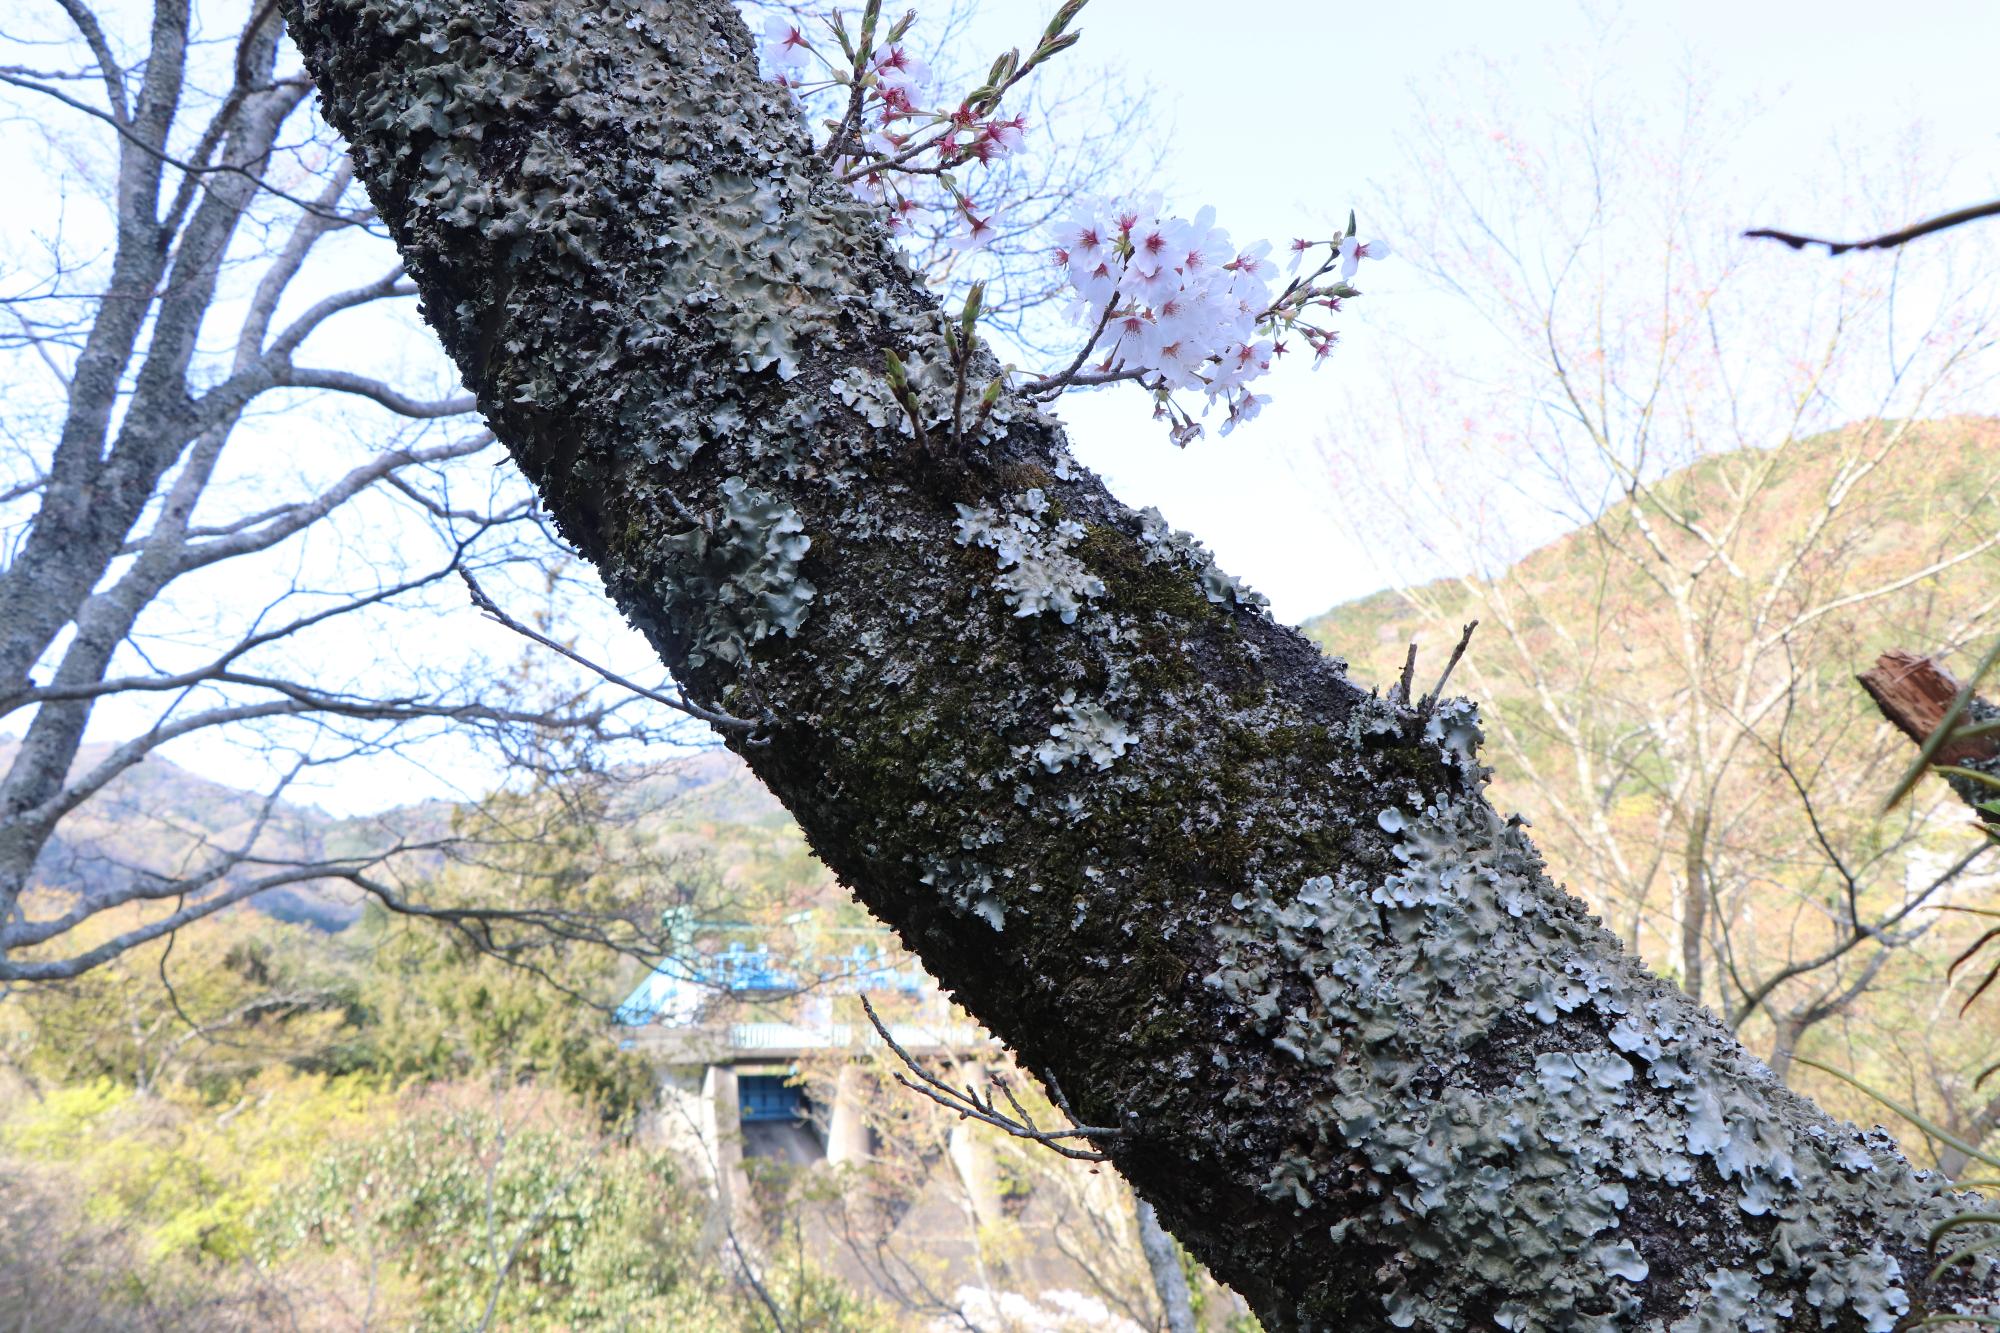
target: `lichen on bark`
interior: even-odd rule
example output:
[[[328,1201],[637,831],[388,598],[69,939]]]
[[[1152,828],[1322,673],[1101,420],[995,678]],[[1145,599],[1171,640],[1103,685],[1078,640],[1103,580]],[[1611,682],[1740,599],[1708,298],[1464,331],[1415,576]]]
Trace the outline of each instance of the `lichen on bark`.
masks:
[[[1009,395],[959,448],[916,430],[880,378],[886,351],[914,367],[921,404],[939,399],[920,368],[947,365],[940,315],[869,210],[826,177],[784,92],[759,79],[743,23],[723,0],[291,0],[291,21],[325,101],[423,293],[425,311],[487,415],[570,537],[696,699],[767,724],[731,741],[793,812],[819,854],[1031,1068],[1058,1080],[1087,1120],[1121,1127],[1114,1160],[1181,1240],[1281,1329],[1884,1328],[1991,1286],[1985,1269],[1927,1287],[1924,1231],[1949,1208],[1883,1137],[1837,1124],[1775,1083],[1712,1019],[1643,971],[1544,871],[1523,830],[1487,806],[1469,705],[1421,716],[1362,690],[1156,514],[1128,510],[1072,459],[1058,423]]]

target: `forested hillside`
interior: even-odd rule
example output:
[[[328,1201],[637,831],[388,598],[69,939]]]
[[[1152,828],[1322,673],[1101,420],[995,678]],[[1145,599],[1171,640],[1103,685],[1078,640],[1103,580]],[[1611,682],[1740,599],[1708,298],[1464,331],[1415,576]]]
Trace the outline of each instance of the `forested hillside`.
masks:
[[[1694,989],[1789,1080],[1857,1119],[1886,1115],[1844,1085],[1790,1063],[1796,1053],[1860,1071],[1962,1134],[1991,1133],[1998,1108],[1971,1086],[1994,1032],[1983,1008],[1957,1019],[1968,985],[1943,974],[1972,931],[1972,918],[1941,908],[1989,906],[1994,884],[1969,812],[1936,782],[1887,815],[1881,805],[1910,758],[1908,743],[1882,720],[1853,678],[1887,648],[1942,655],[1967,671],[1994,631],[2000,507],[1992,461],[2000,424],[1985,418],[1920,423],[1868,423],[1759,450],[1731,452],[1609,496],[1600,518],[1492,571],[1386,591],[1330,610],[1305,628],[1365,680],[1395,682],[1417,644],[1416,689],[1428,689],[1468,622],[1479,622],[1451,686],[1479,700],[1487,722],[1496,803],[1528,817],[1555,873],[1653,966]],[[1932,1150],[1904,1126],[1915,1155]]]
[[[900,1086],[887,1056],[858,1067],[877,1147],[870,1161],[835,1171],[756,1163],[753,1199],[725,1212],[661,1106],[661,1071],[632,1050],[610,1014],[655,959],[527,930],[497,938],[352,903],[339,891],[305,886],[276,905],[259,898],[76,979],[15,992],[0,1013],[0,1329],[49,1330],[620,1328],[726,1333],[773,1327],[864,1331],[958,1326],[958,1315],[1069,1331],[1150,1327],[1152,1295],[1123,1183],[1039,1150],[993,1144],[1006,1216],[969,1222],[949,1156],[957,1119]],[[206,839],[241,837],[255,822],[325,847],[374,850],[455,830],[463,839],[397,866],[429,903],[492,908],[545,900],[617,914],[668,899],[785,959],[831,929],[850,942],[869,920],[807,852],[797,829],[734,757],[713,750],[548,791],[458,808],[432,803],[344,821],[304,806],[263,813],[259,799],[155,760],[119,781],[81,821],[86,850],[35,890],[31,911],[55,912],[105,867],[145,875]],[[1236,1327],[1229,1297],[1197,1273],[1193,1292],[1206,1329]],[[788,996],[718,1003],[724,1016],[784,1021],[796,1013]],[[797,1071],[817,1091],[844,1078],[838,1054]],[[1090,1289],[1044,1291],[1052,1272]],[[494,836],[519,824],[535,837]]]

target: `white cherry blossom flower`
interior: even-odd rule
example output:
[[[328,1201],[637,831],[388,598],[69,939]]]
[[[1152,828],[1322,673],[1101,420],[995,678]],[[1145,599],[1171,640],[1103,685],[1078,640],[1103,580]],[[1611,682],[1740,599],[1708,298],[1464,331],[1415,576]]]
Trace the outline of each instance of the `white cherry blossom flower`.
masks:
[[[809,62],[812,49],[801,28],[787,17],[772,16],[766,19],[761,46],[765,60],[778,73],[780,82],[792,82],[784,76],[804,71]]]
[[[1270,401],[1268,396],[1246,392],[1231,400],[1229,406],[1229,415],[1220,428],[1219,434],[1225,437],[1229,435],[1237,425],[1254,419]]]
[[[928,66],[900,43],[885,47],[874,59],[873,71],[881,88],[915,92],[929,79]]]
[[[961,204],[959,213],[965,228],[949,242],[952,248],[967,253],[985,250],[998,235],[992,223],[996,215],[990,212],[985,216],[976,215],[969,205]]]
[[[1393,251],[1387,242],[1379,240],[1362,241],[1352,235],[1343,240],[1341,247],[1343,279],[1352,279],[1363,259],[1379,260],[1388,257]]]

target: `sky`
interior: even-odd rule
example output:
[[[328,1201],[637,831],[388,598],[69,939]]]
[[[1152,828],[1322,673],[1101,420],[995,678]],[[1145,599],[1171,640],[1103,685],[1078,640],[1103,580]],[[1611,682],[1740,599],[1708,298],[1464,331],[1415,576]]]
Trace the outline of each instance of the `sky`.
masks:
[[[1598,63],[1637,96],[1670,104],[1690,65],[1708,69],[1718,98],[1757,104],[1752,130],[1731,150],[1744,177],[1774,183],[1764,212],[1744,212],[1741,224],[1848,233],[1837,196],[1798,176],[1837,137],[1863,156],[1891,152],[1913,125],[1921,127],[1933,154],[1958,166],[1927,214],[2000,194],[2000,119],[1992,100],[1991,54],[2000,48],[2000,4],[1926,0],[1885,10],[1878,3],[1690,0],[1627,6],[1536,0],[1501,5],[1454,0],[1402,5],[1330,5],[1310,0],[1228,7],[1188,0],[1092,0],[1079,23],[1087,49],[1108,50],[1156,87],[1173,165],[1161,186],[1185,213],[1212,202],[1238,241],[1320,234],[1359,205],[1362,235],[1372,235],[1368,203],[1392,205],[1422,96],[1449,106],[1451,63],[1470,57],[1521,70],[1514,88],[1524,106],[1549,106],[1568,94],[1548,78],[1550,53],[1561,66]],[[1127,503],[1154,505],[1215,549],[1224,566],[1272,598],[1275,614],[1296,621],[1382,586],[1382,568],[1331,519],[1336,506],[1355,501],[1330,483],[1313,444],[1353,399],[1380,390],[1385,369],[1410,338],[1471,338],[1464,315],[1393,259],[1369,268],[1335,365],[1281,379],[1255,426],[1173,451],[1130,391],[1064,400],[1076,450]],[[989,6],[975,35],[1000,47],[1029,40],[1014,5]]]
[[[1086,80],[1106,61],[1123,71],[1102,89],[1149,84],[1168,167],[1154,186],[1185,216],[1210,203],[1239,242],[1326,234],[1356,208],[1364,235],[1376,236],[1414,195],[1409,143],[1428,104],[1452,113],[1467,60],[1491,63],[1510,103],[1529,111],[1565,107],[1576,82],[1594,77],[1644,106],[1671,108],[1691,69],[1703,70],[1718,100],[1755,107],[1727,148],[1740,192],[1714,210],[1732,228],[1771,224],[1847,235],[1850,201],[1819,167],[1836,141],[1860,163],[1890,166],[1915,126],[1932,160],[1950,166],[1932,196],[1911,202],[1918,216],[2000,194],[2000,118],[1991,108],[1990,53],[2000,49],[2000,3],[1905,3],[1887,20],[1877,4],[1695,1],[1623,7],[1530,0],[1507,5],[1454,0],[1417,6],[1333,6],[1309,0],[1222,7],[1206,0],[1092,0],[1077,26],[1085,36],[1059,76]],[[1364,295],[1343,317],[1341,351],[1317,374],[1291,368],[1271,377],[1272,406],[1253,425],[1176,450],[1132,389],[1067,396],[1061,405],[1076,450],[1128,504],[1152,505],[1213,548],[1224,567],[1270,597],[1279,618],[1296,621],[1381,587],[1394,571],[1340,519],[1371,480],[1329,473],[1319,442],[1339,435],[1388,461],[1399,445],[1367,413],[1415,350],[1473,368],[1493,354],[1477,321],[1423,278],[1403,236],[1385,235],[1406,254],[1364,269]],[[409,769],[392,777],[365,763],[338,766],[307,799],[351,812],[450,790]],[[966,37],[978,66],[1006,47],[1031,43],[1054,3],[988,0]],[[606,614],[582,646],[623,671],[656,679],[645,645]],[[175,748],[170,757],[224,781],[253,785],[255,760],[207,740]],[[441,634],[482,643],[501,658],[520,646],[461,606]],[[139,722],[107,706],[92,730],[101,739],[128,734]],[[311,470],[294,436],[276,451],[284,466]],[[25,165],[0,143],[0,166],[15,180]]]

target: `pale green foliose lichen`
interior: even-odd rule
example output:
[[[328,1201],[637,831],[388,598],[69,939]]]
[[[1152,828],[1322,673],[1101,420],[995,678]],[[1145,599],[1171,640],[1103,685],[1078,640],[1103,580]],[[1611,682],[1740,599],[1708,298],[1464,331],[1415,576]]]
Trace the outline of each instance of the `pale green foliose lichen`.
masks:
[[[1269,606],[1268,598],[1244,585],[1239,578],[1223,571],[1213,555],[1188,531],[1172,528],[1156,508],[1149,507],[1140,511],[1141,532],[1139,538],[1145,562],[1150,564],[1170,560],[1178,562],[1195,573],[1206,597],[1212,603],[1237,605],[1261,611]]]
[[[688,602],[691,622],[700,626],[689,648],[689,661],[697,665],[711,656],[727,661],[740,661],[749,647],[773,634],[796,635],[817,592],[798,567],[812,544],[795,509],[737,476],[722,482],[723,511],[710,525],[696,527],[665,541],[680,567],[677,594]]]
[[[918,881],[936,889],[961,913],[980,919],[997,932],[1004,928],[1005,905],[999,894],[993,866],[970,857],[931,858]]]
[[[1050,726],[1048,738],[1034,748],[1034,758],[1051,773],[1086,759],[1099,771],[1108,769],[1138,739],[1126,723],[1107,710],[1101,701],[1090,699],[1079,700],[1073,690],[1064,692],[1059,704],[1060,718]]]
[[[1846,1250],[1823,1224],[1829,1208],[1869,1208],[1867,1176],[1893,1149],[1878,1137],[1797,1141],[1757,1090],[1758,1067],[1718,1068],[1715,1037],[1649,999],[1636,964],[1604,952],[1559,905],[1517,823],[1499,820],[1484,803],[1447,800],[1378,812],[1396,864],[1387,874],[1314,877],[1287,894],[1260,884],[1237,898],[1238,921],[1217,927],[1221,963],[1206,979],[1300,1065],[1330,1071],[1339,1091],[1314,1107],[1261,1188],[1309,1212],[1344,1197],[1346,1219],[1330,1218],[1337,1237],[1355,1224],[1354,1191],[1370,1197],[1369,1218],[1418,1261],[1445,1259],[1466,1281],[1406,1283],[1393,1265],[1384,1271],[1383,1310],[1393,1327],[1465,1330],[1481,1280],[1498,1290],[1543,1293],[1532,1307],[1515,1298],[1491,1315],[1509,1333],[1646,1328],[1671,1333],[1778,1326],[1788,1309],[1761,1279],[1778,1272],[1832,1323],[1887,1333],[1910,1307],[1900,1266],[1877,1246]],[[1717,1191],[1745,1216],[1771,1220],[1768,1243],[1714,1274],[1674,1317],[1640,1317],[1655,1233],[1625,1224],[1633,1199],[1710,1198]],[[1471,708],[1456,704],[1430,720],[1430,740],[1467,765],[1479,737]],[[1569,1049],[1532,1038],[1578,1020],[1608,1035],[1613,1049]],[[1526,1026],[1510,1064],[1490,1067],[1495,1037]],[[1358,1180],[1348,1164],[1358,1155],[1369,1167]]]
[[[1063,624],[1073,624],[1087,600],[1105,595],[1105,584],[1070,551],[1086,534],[1082,525],[1066,520],[1044,524],[1049,502],[1041,489],[1035,488],[1006,497],[1003,508],[959,505],[955,539],[960,545],[983,547],[994,551],[999,571],[992,585],[1021,618],[1052,611]]]

